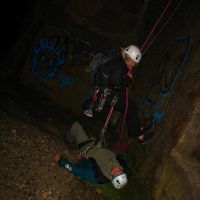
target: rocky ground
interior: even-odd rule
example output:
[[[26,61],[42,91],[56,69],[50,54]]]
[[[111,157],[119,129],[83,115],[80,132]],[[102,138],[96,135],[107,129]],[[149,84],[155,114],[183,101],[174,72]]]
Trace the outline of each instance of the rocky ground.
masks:
[[[1,176],[0,183],[0,200],[22,200],[26,199],[33,200],[74,200],[83,199],[91,200],[100,199],[105,200],[110,198],[104,196],[101,190],[94,187],[74,176],[64,169],[59,168],[54,161],[54,157],[56,153],[61,153],[73,159],[74,152],[69,152],[62,139],[63,137],[63,131],[65,127],[51,106],[47,102],[42,105],[42,100],[34,96],[34,94],[30,95],[32,91],[19,87],[12,88],[4,88],[1,93],[0,106],[0,172]],[[67,119],[69,123],[69,118]]]

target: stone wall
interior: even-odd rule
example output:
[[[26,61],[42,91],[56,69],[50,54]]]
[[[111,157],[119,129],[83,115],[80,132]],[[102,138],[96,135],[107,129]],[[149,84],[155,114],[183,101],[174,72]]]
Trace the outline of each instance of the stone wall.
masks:
[[[198,200],[200,195],[200,187],[199,183],[200,177],[200,146],[199,142],[200,134],[200,128],[198,123],[200,110],[199,104],[200,104],[199,97],[200,85],[199,44],[200,25],[196,19],[199,15],[200,3],[191,3],[183,1],[182,5],[159,37],[144,56],[143,62],[137,72],[137,76],[132,91],[132,97],[136,98],[142,110],[144,107],[143,100],[145,99],[145,95],[149,94],[150,88],[154,89],[150,93],[149,98],[155,100],[156,104],[152,105],[151,109],[151,114],[157,112],[161,115],[157,119],[155,133],[155,139],[145,146],[144,156],[140,157],[141,149],[137,151],[133,152],[138,161],[141,174],[149,185],[152,191],[152,199],[161,200],[192,200],[190,199]],[[170,76],[173,81],[173,74],[168,72],[178,65],[178,59],[174,62],[164,62],[163,60],[170,45],[174,41],[177,36],[185,36],[191,33],[191,48],[188,55],[188,59],[183,66],[179,75],[169,93],[165,95],[161,95],[169,82]],[[169,67],[167,72],[163,74],[165,79],[156,77],[162,66]],[[168,51],[169,58],[173,60],[173,56],[178,54],[179,48],[175,48],[175,51]],[[156,83],[151,87],[150,86],[152,82]],[[146,72],[150,70],[151,74]],[[149,102],[145,105],[148,107]],[[152,110],[153,105],[156,107]]]

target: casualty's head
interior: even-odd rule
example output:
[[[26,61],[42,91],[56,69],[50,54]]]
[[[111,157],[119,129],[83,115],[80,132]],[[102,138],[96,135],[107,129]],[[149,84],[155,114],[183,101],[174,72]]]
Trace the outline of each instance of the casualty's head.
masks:
[[[142,50],[138,49],[140,48],[134,45],[131,45],[127,47],[122,49],[121,52],[122,50],[122,57],[123,57],[128,68],[131,69],[137,65],[140,61],[142,56],[141,51]]]
[[[112,166],[110,178],[112,184],[115,188],[116,189],[120,189],[124,187],[127,183],[128,182],[126,173],[123,170],[123,169],[117,166]]]

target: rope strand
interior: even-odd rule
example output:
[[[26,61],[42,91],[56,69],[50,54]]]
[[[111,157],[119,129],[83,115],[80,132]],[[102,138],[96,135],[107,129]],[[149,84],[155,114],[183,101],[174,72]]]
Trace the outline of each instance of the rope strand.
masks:
[[[142,52],[146,44],[150,38],[152,34],[157,27],[160,21],[166,12],[170,5],[172,1],[173,0],[169,0],[167,4],[161,14],[156,21],[156,22],[150,32],[147,37],[143,43],[140,48],[141,50]]]

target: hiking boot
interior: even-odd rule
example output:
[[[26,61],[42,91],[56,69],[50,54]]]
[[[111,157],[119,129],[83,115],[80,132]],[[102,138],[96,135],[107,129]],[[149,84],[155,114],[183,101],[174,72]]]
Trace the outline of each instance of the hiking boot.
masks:
[[[148,132],[150,133],[145,133],[141,136],[143,136],[143,139],[138,139],[139,143],[143,145],[150,141],[154,138],[155,134],[154,132]]]

